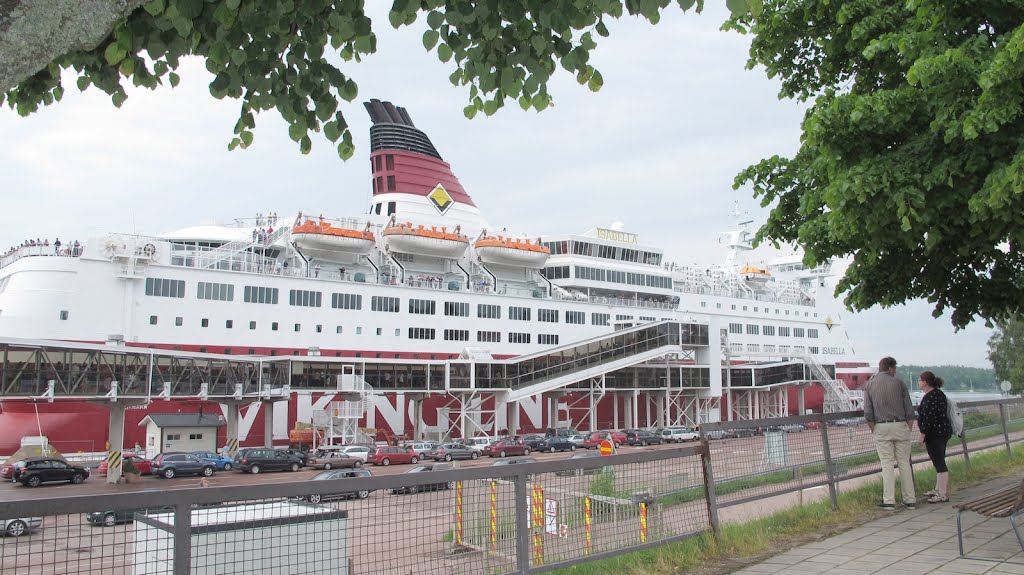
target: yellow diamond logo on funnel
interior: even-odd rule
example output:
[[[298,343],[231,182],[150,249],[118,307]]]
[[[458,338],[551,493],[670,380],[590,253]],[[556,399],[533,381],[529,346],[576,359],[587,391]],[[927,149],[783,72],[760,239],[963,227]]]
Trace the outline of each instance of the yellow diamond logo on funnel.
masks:
[[[454,203],[452,198],[441,184],[439,184],[426,196],[440,213],[444,214],[451,206]]]
[[[824,322],[828,330],[831,331],[832,327],[833,327],[834,323],[830,315],[828,317],[827,315],[825,322]]]

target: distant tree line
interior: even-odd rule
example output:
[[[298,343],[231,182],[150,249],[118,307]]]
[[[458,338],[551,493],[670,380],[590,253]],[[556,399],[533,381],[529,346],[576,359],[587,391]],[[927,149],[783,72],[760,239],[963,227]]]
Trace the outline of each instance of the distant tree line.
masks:
[[[931,371],[944,380],[944,389],[955,391],[972,391],[999,392],[999,382],[993,369],[946,365],[941,366],[899,365],[897,369],[897,377],[909,385],[912,391],[917,390],[917,383],[920,373],[924,371]]]

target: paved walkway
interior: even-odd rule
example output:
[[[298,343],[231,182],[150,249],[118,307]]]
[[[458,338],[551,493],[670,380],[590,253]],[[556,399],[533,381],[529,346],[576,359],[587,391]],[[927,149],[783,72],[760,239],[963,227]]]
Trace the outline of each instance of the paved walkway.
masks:
[[[959,558],[956,530],[956,511],[951,505],[1021,482],[1018,475],[993,480],[955,493],[948,504],[929,504],[923,500],[915,510],[900,509],[872,522],[831,537],[800,546],[735,572],[739,575],[759,575],[781,573],[788,575],[865,575],[986,574],[1024,574],[1024,555],[1007,518],[987,519],[971,512],[963,513],[965,554],[971,557],[983,557],[987,560]]]

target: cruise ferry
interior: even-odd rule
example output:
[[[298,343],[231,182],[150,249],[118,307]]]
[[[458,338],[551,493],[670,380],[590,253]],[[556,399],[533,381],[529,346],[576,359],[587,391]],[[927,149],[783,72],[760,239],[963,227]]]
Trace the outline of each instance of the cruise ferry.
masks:
[[[426,134],[415,126],[406,109],[373,99],[365,104],[373,122],[370,131],[372,201],[364,215],[339,217],[319,207],[309,212],[241,218],[225,225],[198,225],[151,236],[111,233],[74,246],[22,246],[0,259],[0,336],[233,355],[381,358],[412,364],[480,353],[496,358],[517,357],[660,320],[706,321],[715,317],[726,364],[772,363],[797,358],[854,390],[871,374],[865,363],[857,360],[828,281],[829,265],[807,269],[796,256],[764,262],[751,262],[750,222],[740,222],[722,236],[729,258],[718,266],[685,266],[665,261],[663,250],[616,224],[554,235],[530,236],[516,232],[512,222],[488,222]],[[0,404],[0,437],[45,434],[57,445],[71,437],[102,449],[107,423],[104,407],[82,401],[32,403],[8,401]],[[400,394],[376,393],[360,422],[362,427],[407,435],[412,424]],[[728,390],[723,396],[701,397],[702,407],[686,416],[690,423],[764,414],[753,398]],[[216,410],[219,406],[198,400],[174,400],[131,409],[125,426],[128,446],[142,434],[135,424],[149,412]],[[310,407],[326,405],[319,397],[294,398],[275,414],[275,437],[280,440],[296,421],[311,421]],[[781,410],[821,409],[825,389],[812,385],[783,392]],[[553,420],[538,407],[521,420],[519,432],[575,423],[566,397]],[[428,427],[442,434],[450,430],[451,397],[430,396],[423,411]],[[264,416],[258,404],[251,406],[241,443],[261,443]],[[619,423],[617,398],[601,397],[593,417],[609,425]],[[367,376],[368,387],[395,387]],[[653,424],[650,414],[640,415],[633,425]]]

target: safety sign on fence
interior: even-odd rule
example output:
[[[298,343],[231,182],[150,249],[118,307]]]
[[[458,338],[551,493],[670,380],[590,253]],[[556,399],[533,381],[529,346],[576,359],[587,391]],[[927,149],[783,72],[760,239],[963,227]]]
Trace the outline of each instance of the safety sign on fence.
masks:
[[[544,504],[545,520],[544,524],[546,533],[552,535],[558,535],[558,524],[557,520],[558,512],[558,502],[556,499],[546,498]]]

